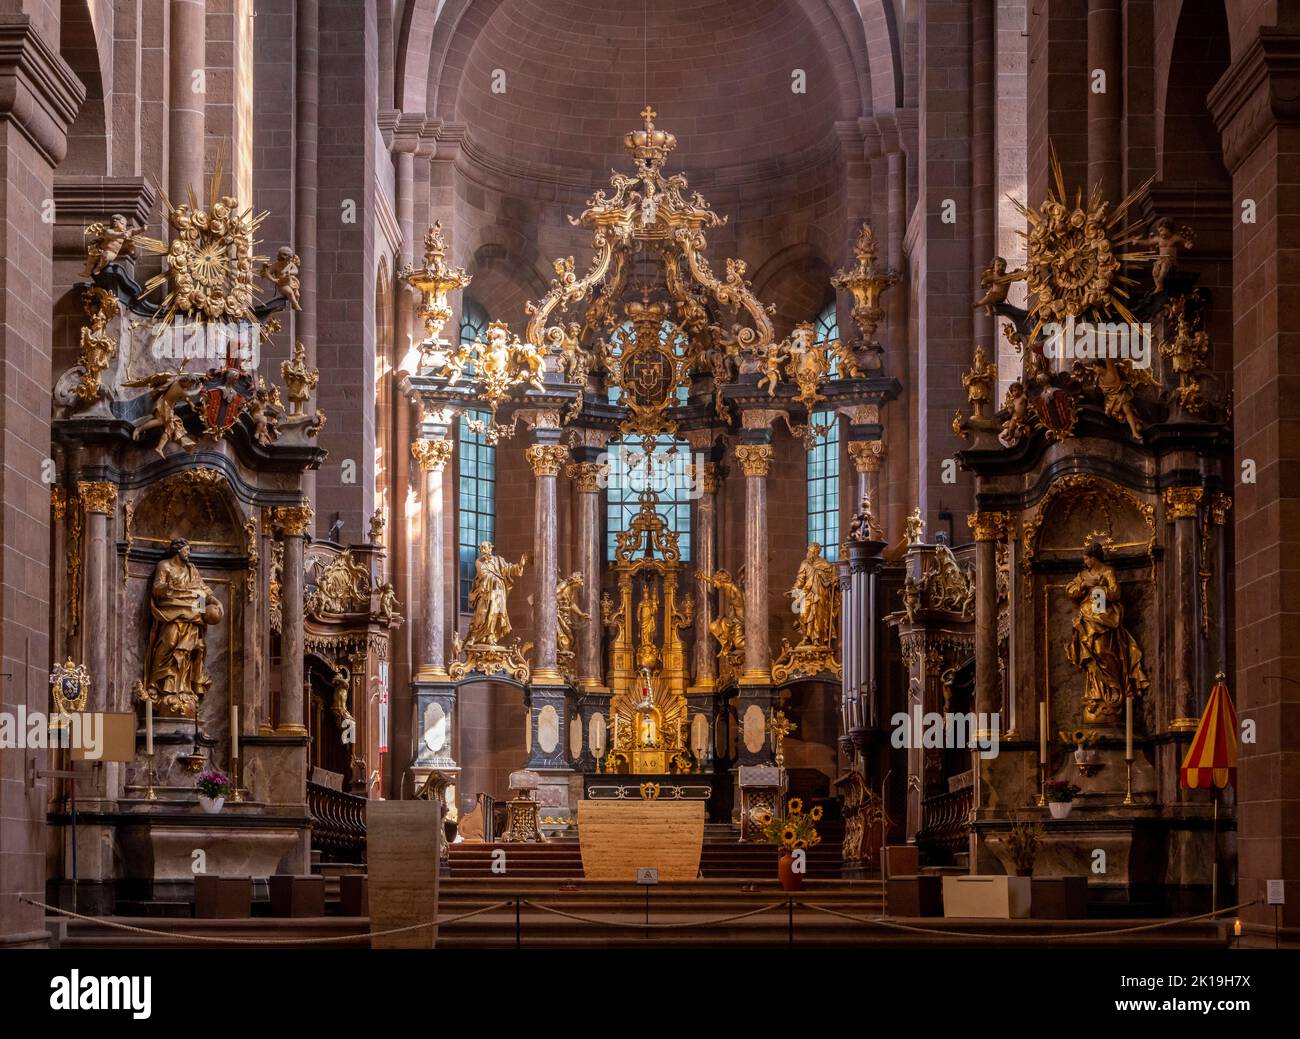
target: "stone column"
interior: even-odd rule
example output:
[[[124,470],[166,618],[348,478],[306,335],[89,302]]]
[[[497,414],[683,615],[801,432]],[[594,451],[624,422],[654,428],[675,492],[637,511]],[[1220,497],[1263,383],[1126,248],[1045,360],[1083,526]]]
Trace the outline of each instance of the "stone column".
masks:
[[[1200,505],[1204,492],[1201,486],[1167,487],[1165,494],[1167,517],[1173,524],[1171,572],[1172,580],[1173,653],[1169,668],[1172,686],[1170,729],[1177,732],[1194,732],[1200,722],[1195,684],[1197,651],[1200,637],[1197,608],[1199,579],[1197,563],[1197,530]]]
[[[975,686],[975,712],[981,720],[999,710],[1000,697],[997,626],[998,602],[997,579],[997,543],[1004,536],[1005,516],[1002,512],[979,511],[969,515],[968,522],[974,534],[976,544],[975,561],[975,651],[976,663]]]
[[[536,629],[538,644],[532,674],[532,685],[563,685],[566,681],[558,668],[557,647],[557,612],[556,608],[558,519],[556,501],[556,478],[565,464],[568,451],[558,443],[541,441],[527,448],[525,455],[536,477],[534,559],[537,570]]]
[[[283,565],[281,580],[281,685],[278,735],[308,735],[305,723],[304,670],[304,541],[314,519],[313,509],[307,505],[276,508],[275,518],[282,530],[284,542]]]
[[[111,608],[106,574],[109,564],[109,519],[116,513],[117,487],[106,482],[79,482],[78,493],[86,513],[84,564],[85,570],[84,596],[81,611],[86,632],[85,647],[85,662],[91,676],[91,697],[88,711],[109,710],[109,647],[110,625],[95,621]]]
[[[170,0],[168,138],[168,193],[174,206],[187,201],[192,190],[201,205],[213,201],[206,198],[208,181],[205,175],[205,94],[195,73],[206,75],[206,46],[205,0]]]
[[[767,723],[773,704],[771,681],[767,599],[768,585],[768,555],[766,478],[774,450],[769,443],[742,443],[735,447],[736,457],[745,476],[746,496],[745,527],[745,651],[737,707],[740,732],[738,765],[772,764],[774,755]]]
[[[601,490],[608,477],[609,466],[590,459],[600,453],[599,448],[576,448],[574,456],[582,459],[567,466],[565,471],[578,493],[577,569],[585,576],[580,605],[589,618],[581,621],[578,630],[580,643],[575,647],[578,690],[597,692],[605,690],[600,659],[601,635],[600,603],[601,583]]]
[[[745,476],[746,499],[745,528],[745,640],[744,669],[741,679],[742,684],[768,685],[771,681],[767,599],[768,573],[767,476],[773,454],[772,445],[765,443],[738,444],[734,452]]]
[[[1088,131],[1088,164],[1087,189],[1099,184],[1104,198],[1114,207],[1122,197],[1122,161],[1121,157],[1124,84],[1123,19],[1120,0],[1087,0],[1087,54],[1089,85],[1087,97]],[[1104,75],[1104,90],[1100,77]]]
[[[713,609],[715,594],[704,578],[716,568],[717,495],[720,486],[721,468],[717,462],[705,462],[700,475],[702,493],[697,502],[694,544],[696,551],[695,571],[697,578],[694,660],[694,681],[690,692],[711,693],[716,688],[717,674],[717,656],[710,629],[714,616]]]
[[[453,441],[445,438],[423,438],[411,443],[411,453],[423,473],[421,562],[423,573],[419,636],[417,681],[447,681],[445,625],[445,572],[443,534],[444,470],[453,450]]]

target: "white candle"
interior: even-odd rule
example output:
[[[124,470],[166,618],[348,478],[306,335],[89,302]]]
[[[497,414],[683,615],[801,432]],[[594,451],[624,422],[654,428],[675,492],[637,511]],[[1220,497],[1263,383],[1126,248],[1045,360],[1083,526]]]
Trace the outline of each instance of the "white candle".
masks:
[[[1040,762],[1045,766],[1048,762],[1048,706],[1045,700],[1040,703],[1039,719],[1040,735]]]
[[[1133,748],[1133,696],[1126,696],[1126,761],[1131,761],[1134,759]]]
[[[153,700],[146,700],[146,714],[145,751],[146,755],[153,755]]]
[[[231,712],[230,728],[231,748],[231,754],[232,758],[239,758],[239,710],[238,705],[231,705]]]

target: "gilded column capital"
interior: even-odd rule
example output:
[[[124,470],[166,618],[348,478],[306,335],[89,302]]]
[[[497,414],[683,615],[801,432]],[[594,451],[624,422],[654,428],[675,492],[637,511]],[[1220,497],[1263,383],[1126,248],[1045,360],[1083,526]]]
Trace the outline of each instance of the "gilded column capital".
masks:
[[[738,444],[735,448],[735,454],[745,476],[750,477],[764,476],[768,474],[773,453],[773,447],[768,444]]]
[[[301,537],[305,536],[314,519],[314,511],[310,505],[304,504],[296,506],[281,506],[273,509],[273,521],[281,527],[286,536]]]
[[[78,494],[82,501],[87,512],[112,515],[115,511],[117,496],[117,489],[114,484],[106,482],[78,482]]]
[[[857,473],[875,473],[880,471],[883,457],[883,445],[880,440],[873,441],[853,441],[848,444],[848,452]]]
[[[548,476],[553,477],[558,476],[569,457],[567,448],[558,444],[533,444],[526,449],[525,455],[536,477]]]
[[[1204,489],[1199,486],[1168,487],[1165,492],[1165,502],[1175,520],[1180,519],[1195,519],[1197,515],[1199,504],[1204,495]]]
[[[967,515],[968,524],[974,533],[974,537],[977,542],[998,541],[1002,540],[1006,533],[1006,514],[1002,512],[974,512]]]
[[[609,468],[608,464],[589,462],[569,463],[565,468],[565,475],[576,484],[577,490],[581,493],[598,493],[608,478]]]
[[[702,483],[705,494],[714,495],[719,491],[722,475],[722,468],[720,464],[715,462],[707,462],[703,464]]]
[[[439,472],[443,470],[453,451],[453,442],[449,439],[432,439],[422,438],[414,441],[411,445],[412,456],[423,472]]]
[[[50,487],[50,502],[53,515],[56,520],[62,520],[65,516],[67,504],[67,495],[64,489],[57,484]]]

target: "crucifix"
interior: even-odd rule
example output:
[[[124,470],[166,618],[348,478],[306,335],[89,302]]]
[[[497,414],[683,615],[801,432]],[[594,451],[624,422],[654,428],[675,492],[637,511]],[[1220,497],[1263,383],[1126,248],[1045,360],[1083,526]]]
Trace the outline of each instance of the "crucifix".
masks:
[[[784,740],[791,733],[797,730],[797,724],[787,719],[783,711],[777,710],[772,713],[769,722],[769,727],[775,752],[775,762],[778,768],[783,768],[784,762]]]

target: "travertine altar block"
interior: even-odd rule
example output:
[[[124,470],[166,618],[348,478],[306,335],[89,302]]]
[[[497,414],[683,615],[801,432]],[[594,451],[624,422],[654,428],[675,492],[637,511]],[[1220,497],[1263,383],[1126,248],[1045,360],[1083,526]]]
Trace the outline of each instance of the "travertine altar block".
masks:
[[[441,805],[437,801],[412,800],[408,801],[370,801],[366,805],[368,890],[372,948],[432,948],[436,940],[436,926],[422,927],[386,936],[378,932],[434,921],[437,915],[439,854],[438,831],[441,825]]]
[[[612,800],[608,801],[582,801],[578,807],[579,834],[584,873],[587,879],[636,881],[638,868],[657,868],[659,881],[694,880],[698,876],[705,819],[704,802],[677,802]]]
[[[1007,919],[1026,918],[1030,915],[1031,889],[1031,877],[976,875],[972,876],[943,876],[944,917]]]

